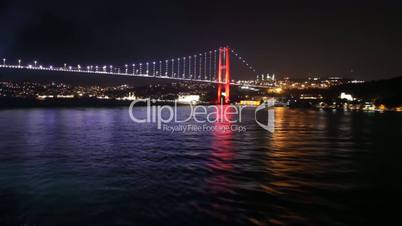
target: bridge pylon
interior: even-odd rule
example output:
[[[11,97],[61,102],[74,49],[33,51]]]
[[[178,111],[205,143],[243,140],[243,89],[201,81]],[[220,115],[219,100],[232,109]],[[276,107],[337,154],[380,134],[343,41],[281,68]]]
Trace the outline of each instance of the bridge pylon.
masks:
[[[222,47],[224,48],[219,48],[218,70],[218,84],[217,97],[217,101],[220,105],[223,101],[224,104],[229,104],[230,102],[230,65],[229,48],[227,47]],[[224,78],[223,80],[223,76],[224,74]]]

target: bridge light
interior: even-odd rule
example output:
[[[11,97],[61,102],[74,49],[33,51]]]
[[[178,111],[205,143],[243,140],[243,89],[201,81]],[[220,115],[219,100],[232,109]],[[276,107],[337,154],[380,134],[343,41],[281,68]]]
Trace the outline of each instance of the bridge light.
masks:
[[[19,59],[18,62],[18,66],[21,67],[21,59]]]
[[[37,65],[37,61],[35,59],[34,64],[35,68]]]

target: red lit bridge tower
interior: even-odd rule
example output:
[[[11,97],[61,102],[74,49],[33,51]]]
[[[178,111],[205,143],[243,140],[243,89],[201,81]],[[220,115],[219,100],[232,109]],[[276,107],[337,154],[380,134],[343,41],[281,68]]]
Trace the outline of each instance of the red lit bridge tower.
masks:
[[[223,98],[221,97],[224,96],[224,104],[229,104],[230,102],[230,67],[229,48],[227,48],[229,47],[219,48],[218,72],[218,94],[217,92],[218,103],[222,103]],[[221,75],[225,75],[225,79],[223,80]]]

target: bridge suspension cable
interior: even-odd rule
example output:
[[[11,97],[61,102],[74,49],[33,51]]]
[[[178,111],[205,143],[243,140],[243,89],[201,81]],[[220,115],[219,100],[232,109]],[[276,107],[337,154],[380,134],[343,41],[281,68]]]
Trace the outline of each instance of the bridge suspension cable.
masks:
[[[257,73],[255,67],[250,64],[248,60],[241,55],[240,54],[240,53],[233,49],[231,49],[231,53],[234,58],[240,61],[245,68],[254,74],[257,75]]]

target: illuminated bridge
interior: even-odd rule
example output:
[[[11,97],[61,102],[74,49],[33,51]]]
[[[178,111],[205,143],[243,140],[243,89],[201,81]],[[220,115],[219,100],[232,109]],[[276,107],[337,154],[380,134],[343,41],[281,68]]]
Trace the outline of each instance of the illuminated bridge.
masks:
[[[74,66],[66,64],[60,66],[48,65],[50,66],[39,65],[37,61],[33,61],[32,64],[22,64],[21,58],[14,64],[9,64],[5,58],[0,66],[0,68],[6,68],[20,70],[50,71],[61,72],[69,72],[91,74],[113,75],[122,76],[140,77],[165,79],[187,81],[213,83],[217,85],[217,102],[230,103],[230,86],[234,85],[239,86],[245,85],[231,80],[230,71],[231,55],[236,59],[249,71],[255,74],[255,69],[242,57],[235,51],[226,46],[221,48],[183,57],[177,57],[164,60],[151,61],[143,63],[127,64],[120,67],[115,67],[112,65],[89,65],[83,66],[79,64]],[[246,84],[248,87],[259,88],[267,88],[266,86]]]

